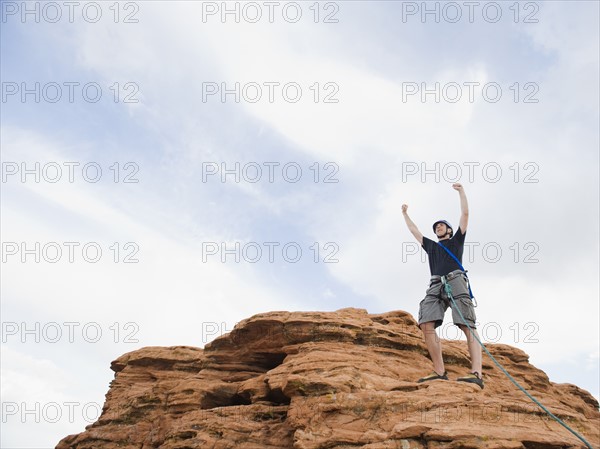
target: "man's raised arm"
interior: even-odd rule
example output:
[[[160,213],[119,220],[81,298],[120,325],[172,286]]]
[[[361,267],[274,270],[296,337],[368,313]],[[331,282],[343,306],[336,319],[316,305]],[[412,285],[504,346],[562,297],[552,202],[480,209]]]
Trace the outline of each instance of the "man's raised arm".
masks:
[[[409,207],[405,204],[403,204],[402,207],[402,212],[406,223],[409,230],[421,245],[423,245],[423,236],[422,234],[414,223],[410,218],[407,213],[407,208]]]
[[[468,208],[468,204],[465,192],[463,187],[460,183],[456,183],[451,186],[459,192],[460,201],[461,213],[459,224],[460,229],[462,230],[463,234],[466,233],[468,222],[469,212]]]

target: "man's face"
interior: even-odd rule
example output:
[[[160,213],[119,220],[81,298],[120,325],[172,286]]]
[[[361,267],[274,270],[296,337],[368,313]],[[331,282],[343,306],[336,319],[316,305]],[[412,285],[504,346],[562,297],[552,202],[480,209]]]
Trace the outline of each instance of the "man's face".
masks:
[[[445,237],[449,230],[446,224],[442,223],[438,223],[436,226],[435,231],[436,235],[438,238],[442,238]]]

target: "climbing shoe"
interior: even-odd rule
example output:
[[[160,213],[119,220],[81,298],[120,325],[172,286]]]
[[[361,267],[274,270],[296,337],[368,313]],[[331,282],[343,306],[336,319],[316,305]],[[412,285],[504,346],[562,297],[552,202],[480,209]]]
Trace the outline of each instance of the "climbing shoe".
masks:
[[[432,373],[420,379],[416,382],[420,383],[428,381],[441,379],[442,380],[448,380],[447,374],[447,370],[441,375],[434,371],[432,371]]]
[[[480,374],[477,372],[473,372],[466,375],[467,376],[457,378],[457,381],[472,383],[477,384],[482,390],[484,387],[484,383],[482,379]]]

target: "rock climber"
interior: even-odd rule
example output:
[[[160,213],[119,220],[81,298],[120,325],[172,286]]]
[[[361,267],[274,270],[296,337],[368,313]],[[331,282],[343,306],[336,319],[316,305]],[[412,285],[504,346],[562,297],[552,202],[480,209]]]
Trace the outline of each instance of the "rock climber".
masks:
[[[453,321],[466,335],[471,362],[471,371],[463,377],[456,378],[458,381],[474,383],[483,388],[484,384],[482,377],[482,356],[475,324],[476,318],[467,278],[466,273],[460,269],[459,264],[438,244],[444,245],[462,263],[463,250],[469,215],[468,204],[463,186],[459,183],[455,183],[451,186],[459,193],[461,213],[458,229],[455,234],[450,223],[444,220],[438,220],[433,225],[433,231],[438,239],[439,244],[428,238],[423,235],[408,215],[406,203],[402,205],[402,212],[409,230],[427,253],[431,275],[430,283],[424,299],[420,301],[418,324],[424,334],[424,338],[435,370],[430,374],[419,379],[419,383],[438,379],[448,380],[447,372],[444,367],[441,344],[435,329],[442,324],[446,310],[451,306]],[[462,321],[443,288],[442,277],[450,284],[451,292],[457,306],[477,339],[471,333]]]

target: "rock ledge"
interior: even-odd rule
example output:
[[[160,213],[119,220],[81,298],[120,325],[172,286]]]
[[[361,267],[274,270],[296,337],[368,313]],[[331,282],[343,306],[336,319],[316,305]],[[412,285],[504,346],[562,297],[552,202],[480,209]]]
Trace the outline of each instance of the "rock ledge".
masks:
[[[64,437],[56,449],[229,449],[273,449],[277,448],[324,449],[494,448],[499,449],[586,448],[583,443],[547,416],[513,385],[484,353],[484,388],[450,380],[419,384],[414,381],[432,369],[418,326],[411,314],[401,311],[369,315],[365,309],[346,308],[333,312],[274,312],[259,314],[239,322],[231,332],[216,339],[203,349],[185,346],[143,348],[123,355],[110,364],[116,378],[111,382],[101,416],[82,433]],[[487,348],[523,387],[594,446],[600,447],[600,414],[597,401],[591,394],[574,385],[551,383],[544,372],[529,364],[527,353],[508,345],[488,344]],[[444,357],[451,380],[469,371],[468,351],[464,341],[443,341]]]

